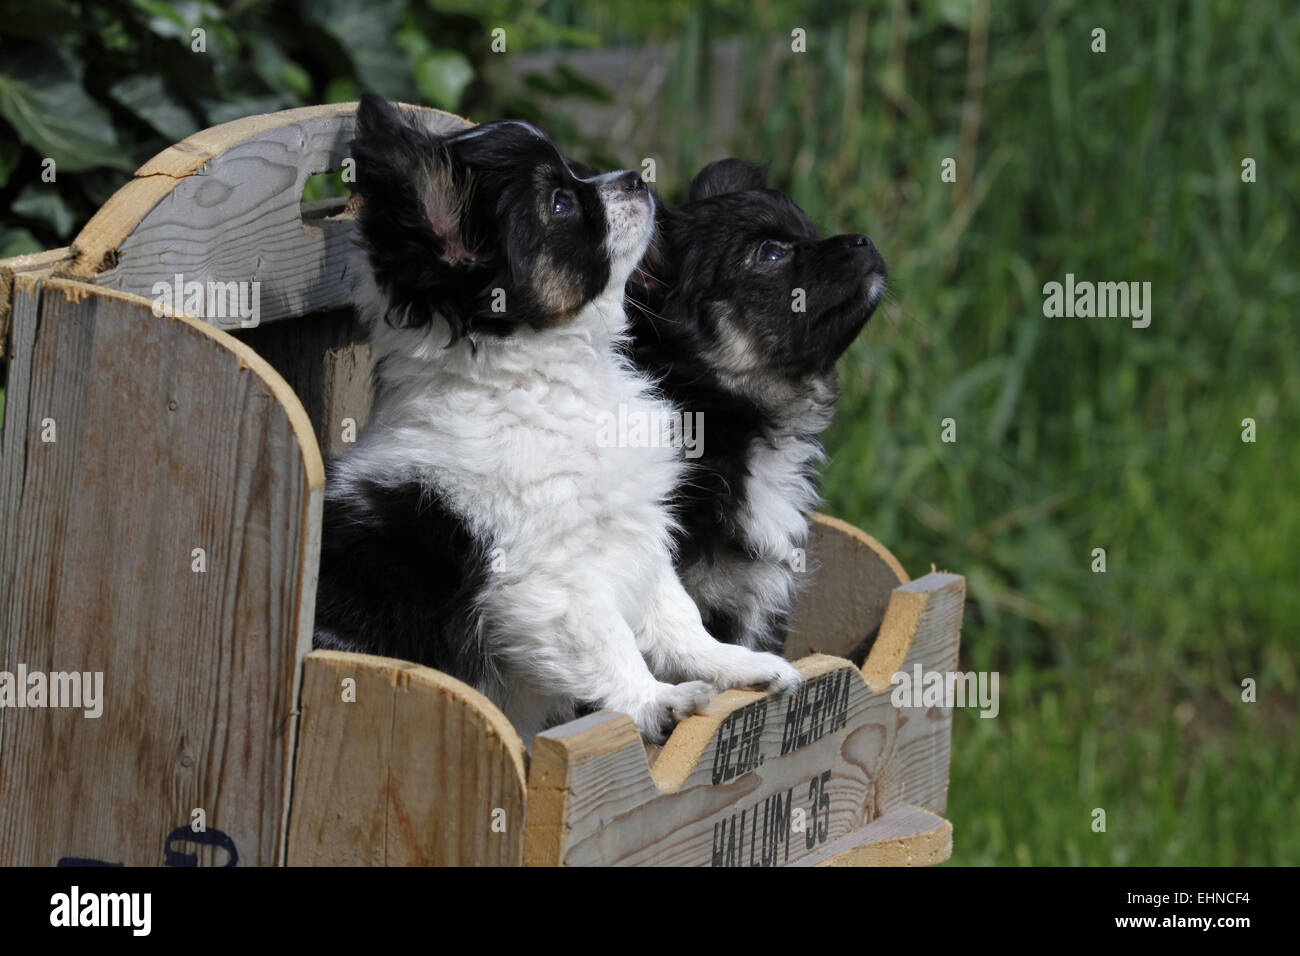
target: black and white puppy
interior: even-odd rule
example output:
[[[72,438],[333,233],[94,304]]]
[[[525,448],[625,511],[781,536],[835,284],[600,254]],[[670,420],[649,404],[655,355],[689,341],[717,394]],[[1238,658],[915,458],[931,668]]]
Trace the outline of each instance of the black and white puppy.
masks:
[[[713,641],[673,568],[670,497],[682,478],[679,452],[664,443],[622,447],[601,439],[603,427],[621,409],[668,420],[671,409],[625,357],[624,285],[652,235],[654,208],[638,173],[577,177],[545,134],[529,124],[502,120],[440,137],[376,96],[361,101],[353,150],[362,204],[358,221],[368,264],[361,269],[355,303],[376,355],[373,417],[358,442],[328,464],[315,646],[398,657],[436,667],[475,686],[500,706],[526,740],[584,705],[629,713],[647,736],[657,741],[719,688],[749,685],[795,686],[800,676],[784,659]]]
[[[808,543],[808,517],[818,502],[819,434],[831,423],[838,394],[835,363],[864,326],[885,292],[887,266],[867,235],[854,234],[823,238],[807,215],[785,194],[767,187],[765,170],[732,158],[710,164],[693,180],[686,205],[660,211],[657,239],[629,285],[636,363],[659,381],[666,396],[688,415],[702,416],[701,454],[678,493],[680,575],[715,638],[764,651],[781,651],[797,589],[796,553]]]

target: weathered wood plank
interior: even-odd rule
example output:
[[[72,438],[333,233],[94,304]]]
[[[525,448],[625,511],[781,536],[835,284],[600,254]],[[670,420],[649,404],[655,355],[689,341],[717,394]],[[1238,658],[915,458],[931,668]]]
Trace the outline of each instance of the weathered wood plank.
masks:
[[[370,418],[373,400],[372,370],[374,361],[372,348],[366,343],[355,343],[345,347],[328,351],[325,355],[325,408],[320,431],[322,449],[326,459],[341,453],[348,444],[345,437],[355,441]]]
[[[524,747],[513,727],[491,702],[467,685],[429,668],[391,659],[329,651],[314,651],[307,657],[301,705],[302,723],[291,820],[290,865],[518,865],[523,858],[525,789]]]
[[[283,862],[300,662],[310,646],[323,481],[321,461],[303,407],[263,359],[225,334],[189,318],[155,317],[148,301],[65,280],[43,279],[35,325],[29,322],[34,291],[19,276],[17,366],[30,369],[12,382],[15,422],[5,425],[4,504],[13,515],[12,586],[0,611],[4,634],[2,670],[103,673],[102,717],[86,718],[81,709],[9,709],[0,728],[0,865],[51,865],[66,856],[148,866],[163,862],[165,839],[202,809],[209,833],[226,833],[244,865]],[[227,863],[227,850],[203,845],[195,854],[201,864]],[[195,548],[204,549],[206,571],[196,572]],[[45,419],[53,422],[55,441],[42,441]]]
[[[331,390],[334,386],[330,381],[328,353],[345,348],[361,333],[349,308],[266,324],[248,330],[232,330],[232,335],[249,345],[280,374],[299,397],[312,423],[318,442],[324,450],[327,431],[327,409],[331,404]]]
[[[945,572],[932,572],[895,590],[882,623],[879,637],[861,670],[868,687],[889,699],[893,676],[900,672],[912,673],[918,664],[924,671],[947,673],[956,670],[965,597],[965,578]],[[877,787],[877,814],[882,814],[905,803],[941,814],[946,808],[951,746],[951,709],[943,708],[908,707],[895,709],[899,717],[890,745],[893,756],[882,766]]]
[[[797,660],[809,654],[820,653],[843,657],[861,665],[895,588],[909,581],[907,574],[892,553],[873,537],[838,518],[817,514],[812,516],[812,532],[807,557],[807,573],[812,577],[796,605],[785,650],[788,659]]]
[[[941,707],[894,706],[889,679],[876,679],[890,663],[940,672],[955,667],[965,583],[959,576],[933,573],[896,589],[873,653],[861,671],[844,659],[818,655],[796,662],[807,683],[795,693],[725,692],[705,712],[678,725],[651,769],[635,727],[627,716],[602,712],[535,737],[529,780],[530,803],[525,861],[532,865],[783,865],[806,858],[823,859],[828,846],[847,853],[843,840],[906,803],[938,814],[945,804],[952,711]]]
[[[18,275],[49,271],[70,261],[72,257],[72,250],[67,247],[0,260],[0,359],[11,354],[8,346],[12,321],[12,301],[14,289],[14,278]]]
[[[355,102],[299,109],[249,118],[202,131],[160,153],[102,207],[72,243],[77,256],[68,273],[108,287],[152,298],[155,282],[173,283],[178,274],[187,282],[259,282],[261,323],[349,306],[351,280],[349,269],[356,255],[354,221],[351,214],[303,219],[302,194],[306,180],[311,174],[340,169],[354,134]],[[464,119],[436,110],[406,107],[417,111],[431,129],[444,133],[469,125]],[[238,327],[238,319],[206,317],[223,328]]]
[[[25,276],[14,280],[17,287],[12,290],[12,353],[9,358],[3,423],[0,427],[0,669],[4,669],[4,662],[14,660],[12,649],[13,631],[4,625],[18,568],[16,567],[21,493],[27,449],[28,421],[28,400],[34,344],[39,320],[40,284]],[[6,708],[0,708],[0,767],[4,762]]]
[[[903,805],[886,813],[869,824],[799,861],[793,866],[925,866],[937,864],[950,858],[952,847],[952,825],[940,816],[910,805]]]

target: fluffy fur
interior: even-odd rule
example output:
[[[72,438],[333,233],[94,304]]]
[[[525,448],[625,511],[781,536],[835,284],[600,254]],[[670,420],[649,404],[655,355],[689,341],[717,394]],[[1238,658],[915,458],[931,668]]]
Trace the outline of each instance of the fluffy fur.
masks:
[[[885,289],[886,263],[864,235],[821,236],[807,215],[784,194],[768,188],[764,170],[731,158],[710,164],[694,179],[686,205],[660,212],[659,236],[628,288],[634,307],[635,361],[660,382],[667,397],[703,423],[702,454],[678,491],[680,575],[711,633],[718,639],[765,651],[781,651],[798,585],[795,555],[807,546],[808,516],[818,502],[819,434],[832,422],[837,394],[835,363],[871,316]]]
[[[624,356],[623,287],[653,232],[653,207],[638,174],[577,177],[541,131],[523,123],[492,123],[439,139],[377,97],[364,98],[353,149],[363,201],[360,222],[368,267],[362,268],[355,302],[377,356],[373,417],[359,441],[329,464],[315,645],[400,657],[433,666],[469,682],[498,703],[525,739],[583,706],[627,712],[656,741],[719,688],[746,685],[794,686],[799,674],[781,658],[713,641],[673,568],[669,497],[682,480],[682,463],[674,447],[608,447],[599,439],[602,423],[621,408],[665,415],[672,410]]]

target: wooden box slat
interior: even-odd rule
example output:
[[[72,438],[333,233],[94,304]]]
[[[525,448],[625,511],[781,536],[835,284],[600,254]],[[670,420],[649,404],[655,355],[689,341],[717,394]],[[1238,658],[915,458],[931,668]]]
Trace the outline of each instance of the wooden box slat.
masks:
[[[155,156],[95,214],[72,244],[76,257],[66,268],[67,274],[110,288],[152,298],[155,282],[170,282],[179,274],[188,282],[259,282],[260,322],[273,322],[350,306],[349,268],[357,252],[355,222],[349,214],[303,217],[302,196],[308,176],[339,169],[353,139],[356,102],[294,109],[240,120],[199,132]],[[410,106],[433,131],[446,132],[470,125],[464,119],[441,111]],[[206,317],[223,329],[239,328],[239,319]]]
[[[630,717],[604,712],[538,735],[533,743],[526,863],[537,865],[785,865],[853,850],[855,834],[894,811],[914,807],[940,814],[946,803],[952,711],[943,707],[895,706],[886,670],[950,671],[956,664],[965,579],[935,572],[896,589],[871,655],[861,671],[842,658],[819,655],[796,661],[806,683],[794,692],[729,691],[716,698],[704,713],[686,720],[675,729],[652,768]]]
[[[241,863],[276,864],[283,858],[300,661],[309,648],[324,471],[302,407],[265,362],[228,336],[195,320],[153,316],[150,302],[64,280],[18,277],[15,281],[15,337],[0,472],[5,524],[0,579],[9,584],[0,595],[0,671],[103,672],[103,715],[96,719],[70,709],[0,708],[0,865],[52,865],[64,857],[143,865],[163,863],[165,838],[203,809],[207,827],[229,835]],[[196,850],[201,862],[226,862],[230,854],[210,846]],[[195,547],[206,552],[206,572],[192,571]],[[41,441],[46,421],[54,421],[56,442]]]
[[[314,651],[307,657],[302,698],[302,738],[298,755],[289,852],[290,865],[519,865],[523,856],[523,822],[526,793],[523,744],[513,727],[489,700],[460,681],[426,667],[390,659],[331,651]]]

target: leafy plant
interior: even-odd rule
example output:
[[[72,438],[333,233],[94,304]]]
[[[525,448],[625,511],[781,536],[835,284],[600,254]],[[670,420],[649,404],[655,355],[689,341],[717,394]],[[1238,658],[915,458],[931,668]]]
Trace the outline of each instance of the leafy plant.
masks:
[[[489,78],[501,76],[512,53],[543,43],[593,43],[596,37],[581,30],[555,27],[529,4],[408,3],[403,0],[309,0],[218,4],[209,0],[44,0],[0,16],[0,258],[65,244],[98,207],[151,155],[201,129],[247,116],[306,105],[355,99],[363,89],[480,118],[503,116],[542,117],[543,99],[606,95],[560,68],[533,92],[503,95]],[[505,55],[493,53],[490,22],[496,20],[509,27]],[[342,191],[340,183],[321,178],[308,185],[307,200]],[[580,136],[570,144],[579,154],[590,155]]]

